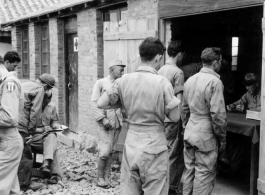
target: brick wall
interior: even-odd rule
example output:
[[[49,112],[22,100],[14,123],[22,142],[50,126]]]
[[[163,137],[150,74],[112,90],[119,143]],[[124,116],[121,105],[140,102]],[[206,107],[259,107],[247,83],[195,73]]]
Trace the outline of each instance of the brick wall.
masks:
[[[11,31],[12,43],[12,50],[13,50],[17,51],[20,56],[22,56],[22,47],[21,43],[22,35],[21,28],[14,26],[13,26]],[[16,69],[18,77],[19,78],[23,77],[22,76],[22,66],[20,62]]]
[[[29,52],[30,70],[30,79],[33,80],[34,80],[39,77],[40,73],[40,62],[41,58],[40,53],[40,25],[39,25],[35,23],[31,23],[28,25],[29,39]]]
[[[57,110],[59,115],[60,121],[62,124],[66,124],[65,118],[65,95],[64,97],[65,91],[65,72],[64,68],[65,64],[64,53],[64,22],[62,19],[52,18],[50,19],[49,20],[49,26],[50,48],[50,74],[55,78],[56,82],[56,86],[53,90],[53,97],[52,101],[57,105]]]
[[[154,18],[158,18],[158,0],[128,0],[128,19],[137,19]]]
[[[78,30],[79,47],[78,54],[78,62],[79,66],[78,71],[78,99],[79,121],[79,131],[85,131],[93,135],[97,135],[97,126],[93,115],[90,108],[90,99],[92,92],[93,86],[97,79],[103,77],[103,53],[102,49],[103,39],[103,26],[101,13],[95,9],[91,9],[82,11],[77,14]]]

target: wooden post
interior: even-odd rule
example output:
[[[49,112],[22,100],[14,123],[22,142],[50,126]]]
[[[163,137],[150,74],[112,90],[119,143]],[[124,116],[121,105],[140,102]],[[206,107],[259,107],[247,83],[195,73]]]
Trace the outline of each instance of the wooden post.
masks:
[[[262,23],[263,39],[263,43],[262,62],[262,85],[261,90],[262,88],[261,99],[261,115],[260,134],[260,148],[259,169],[258,188],[258,194],[261,195],[265,195],[265,133],[264,135],[265,129],[265,85],[265,9],[263,8],[263,16]],[[265,3],[264,2],[264,6],[262,7],[265,7]]]

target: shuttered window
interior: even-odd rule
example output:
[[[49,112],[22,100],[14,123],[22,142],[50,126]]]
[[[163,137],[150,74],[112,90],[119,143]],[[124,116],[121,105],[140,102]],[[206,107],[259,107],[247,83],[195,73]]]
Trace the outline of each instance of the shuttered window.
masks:
[[[49,39],[49,33],[48,24],[44,24],[42,25],[41,26],[41,74],[46,73],[50,73],[50,62]]]
[[[30,68],[29,67],[29,40],[28,31],[28,27],[24,27],[23,29],[22,27],[22,77],[26,79],[29,79]]]

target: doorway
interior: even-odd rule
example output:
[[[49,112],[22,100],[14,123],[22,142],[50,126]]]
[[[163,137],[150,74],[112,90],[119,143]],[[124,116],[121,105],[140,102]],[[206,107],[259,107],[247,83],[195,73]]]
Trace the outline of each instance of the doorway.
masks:
[[[72,33],[70,34],[66,34],[66,67],[65,69],[66,75],[66,118],[67,124],[72,132],[77,132],[78,126],[78,50],[77,33]]]

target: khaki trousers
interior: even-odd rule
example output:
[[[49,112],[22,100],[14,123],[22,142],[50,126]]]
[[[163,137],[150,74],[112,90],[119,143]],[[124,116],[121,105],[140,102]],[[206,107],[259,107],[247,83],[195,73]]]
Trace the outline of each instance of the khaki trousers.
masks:
[[[121,171],[121,185],[122,195],[167,195],[169,188],[169,164],[168,159],[169,155],[167,147],[167,142],[164,131],[163,129],[158,131],[155,130],[155,127],[151,127],[150,129],[144,129],[147,127],[142,127],[142,129],[134,129],[130,127],[126,139],[123,154],[122,164]]]
[[[165,124],[166,136],[168,141],[168,145],[170,148],[169,153],[169,157],[170,173],[169,171],[170,178],[169,180],[170,186],[169,188],[173,190],[178,190],[178,188],[184,169],[185,165],[184,164],[183,149],[184,147],[182,129],[182,124],[180,120],[178,123],[170,122],[166,122]]]
[[[99,125],[98,132],[99,137],[98,142],[99,157],[102,159],[108,159],[109,157],[113,152],[114,147],[116,144],[117,143],[120,132],[121,129],[108,129],[108,130],[103,127],[103,125]]]
[[[34,135],[32,140],[31,147],[33,148],[43,155],[43,159],[46,160],[50,159],[52,161],[50,165],[50,169],[52,174],[56,174],[60,175],[60,171],[58,154],[57,147],[57,138],[55,134],[53,133],[49,134],[44,138],[42,139],[39,139],[43,136],[41,135]]]
[[[20,188],[18,180],[17,171],[18,173],[18,167],[21,159],[23,148],[23,142],[22,138],[18,132],[19,131],[15,128],[12,128],[8,129],[0,129],[0,194],[3,195],[13,195],[20,194]]]

